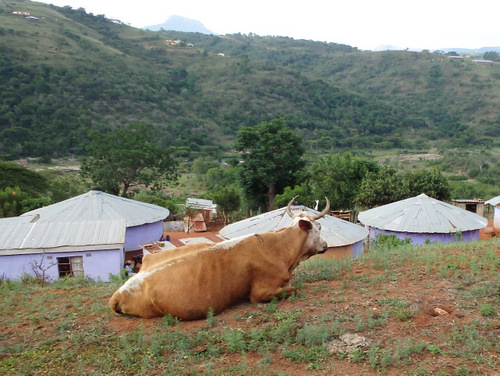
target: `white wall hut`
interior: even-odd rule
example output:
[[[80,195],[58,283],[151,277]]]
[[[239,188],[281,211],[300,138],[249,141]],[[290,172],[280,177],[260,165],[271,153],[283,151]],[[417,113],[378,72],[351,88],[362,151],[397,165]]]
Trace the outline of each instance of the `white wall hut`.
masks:
[[[485,202],[485,204],[488,204],[494,207],[493,222],[493,230],[496,234],[500,234],[500,196],[497,196]]]
[[[45,272],[45,276],[52,280],[65,276],[78,276],[109,281],[109,274],[118,274],[124,265],[125,253],[129,251],[141,250],[141,244],[159,240],[163,231],[163,220],[169,216],[169,210],[162,207],[108,194],[94,187],[89,192],[49,206],[28,212],[19,217],[0,219],[0,276],[9,279],[19,279],[24,273],[35,275],[35,270]]]
[[[368,232],[365,228],[347,221],[333,217],[334,216],[326,215],[318,220],[322,227],[321,232],[329,247],[328,251],[324,254],[314,257],[322,257],[340,259],[352,257],[356,257],[362,254],[364,250],[364,242],[368,236]],[[231,239],[246,235],[268,232],[273,232],[289,226],[293,220],[286,212],[286,207],[265,213],[227,225],[218,234],[225,239]],[[316,215],[320,212],[300,205],[290,207],[293,213],[297,213],[305,211],[312,215]]]
[[[466,210],[429,197],[425,193],[415,197],[406,199],[368,210],[360,213],[357,218],[370,230],[370,239],[374,238],[379,234],[393,234],[402,239],[411,238],[414,245],[423,244],[427,241],[436,242],[453,242],[459,239],[466,241],[479,240],[479,230],[487,226],[487,219]]]

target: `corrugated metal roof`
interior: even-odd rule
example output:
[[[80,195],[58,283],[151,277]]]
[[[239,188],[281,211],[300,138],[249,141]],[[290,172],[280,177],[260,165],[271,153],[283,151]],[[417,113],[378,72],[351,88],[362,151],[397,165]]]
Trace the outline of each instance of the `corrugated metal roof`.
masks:
[[[26,216],[39,215],[43,221],[66,221],[70,222],[75,221],[92,221],[126,219],[126,227],[131,227],[159,221],[168,217],[170,213],[168,209],[155,205],[141,202],[105,193],[99,190],[92,190],[86,193],[52,205],[25,213],[21,216]]]
[[[500,196],[496,196],[498,197],[495,197],[485,202],[485,204],[488,204],[494,206],[498,206],[496,205],[500,204]]]
[[[482,199],[455,199],[451,201],[455,203],[476,204],[484,204],[484,200]]]
[[[186,203],[186,207],[188,208],[201,210],[208,211],[216,210],[217,206],[217,205],[212,202],[214,201],[203,199],[191,198],[187,198]]]
[[[252,217],[229,225],[222,229],[219,234],[226,239],[232,239],[241,236],[267,232],[273,232],[289,226],[293,220],[286,212],[286,206],[279,209]],[[317,221],[322,225],[321,233],[329,247],[336,247],[350,245],[360,241],[366,238],[368,234],[368,230],[363,227],[340,219],[327,215]],[[301,206],[292,206],[291,210],[294,214],[305,211],[312,215],[318,215],[318,211],[299,205]]]
[[[24,254],[33,253],[83,250],[91,246],[93,250],[102,249],[114,249],[122,247],[125,241],[126,223],[125,219],[82,221],[62,222],[44,221],[36,216],[9,218],[0,219],[0,255]]]
[[[84,250],[90,246],[95,250],[100,249],[114,249],[124,247],[126,228],[160,221],[169,216],[169,209],[158,206],[111,195],[98,190],[92,190],[89,192],[49,206],[28,212],[19,217],[0,219],[0,255],[27,253],[54,252],[69,250]]]
[[[358,215],[358,219],[364,224],[377,229],[413,233],[450,233],[475,230],[486,227],[487,223],[486,219],[476,214],[463,209],[429,197],[423,193],[421,195],[396,202],[362,212]]]

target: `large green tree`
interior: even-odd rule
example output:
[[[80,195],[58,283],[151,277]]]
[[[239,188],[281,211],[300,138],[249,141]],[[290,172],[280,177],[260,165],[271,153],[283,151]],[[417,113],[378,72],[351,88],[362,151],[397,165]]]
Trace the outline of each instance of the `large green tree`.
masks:
[[[83,176],[90,177],[92,181],[106,191],[117,195],[126,196],[131,187],[141,185],[147,187],[160,188],[168,180],[177,178],[176,163],[171,156],[172,150],[161,146],[155,136],[155,131],[153,127],[145,124],[132,124],[126,127],[109,132],[90,131],[91,142],[87,147],[88,157],[83,160],[81,168]]]
[[[319,199],[325,196],[329,197],[332,209],[353,209],[356,204],[356,197],[361,182],[367,173],[378,171],[379,167],[376,162],[365,160],[347,153],[331,155],[320,160],[311,166],[309,173],[310,177],[311,186],[315,195]]]
[[[282,193],[286,186],[294,186],[298,181],[301,171],[305,164],[302,158],[304,151],[301,138],[293,131],[287,127],[283,119],[275,119],[269,122],[264,122],[253,127],[242,127],[238,133],[235,147],[241,154],[243,162],[239,166],[239,177],[247,198],[258,205],[266,204],[267,210],[273,210],[276,193]]]

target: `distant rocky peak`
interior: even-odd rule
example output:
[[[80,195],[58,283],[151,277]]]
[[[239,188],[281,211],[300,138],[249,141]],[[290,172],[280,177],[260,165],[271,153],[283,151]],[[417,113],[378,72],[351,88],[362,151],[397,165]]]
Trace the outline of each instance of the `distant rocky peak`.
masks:
[[[142,27],[145,29],[153,31],[166,30],[170,30],[184,32],[196,32],[206,34],[212,34],[214,35],[217,34],[209,30],[199,21],[183,17],[182,16],[172,15],[165,22],[161,24]]]

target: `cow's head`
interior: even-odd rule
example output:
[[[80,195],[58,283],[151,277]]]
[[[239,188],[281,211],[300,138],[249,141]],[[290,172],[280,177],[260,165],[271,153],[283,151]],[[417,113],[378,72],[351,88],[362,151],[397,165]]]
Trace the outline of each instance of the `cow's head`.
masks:
[[[291,208],[293,202],[299,196],[295,196],[288,204],[286,211],[293,219],[292,226],[297,225],[301,230],[306,231],[308,235],[303,247],[301,261],[317,254],[325,253],[328,247],[326,241],[321,235],[321,224],[317,220],[325,216],[329,211],[330,203],[327,197],[325,197],[326,201],[326,206],[321,213],[314,215],[308,214],[304,211],[297,214],[293,214]]]

